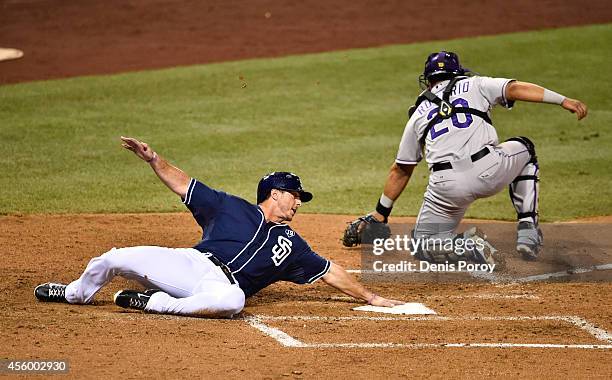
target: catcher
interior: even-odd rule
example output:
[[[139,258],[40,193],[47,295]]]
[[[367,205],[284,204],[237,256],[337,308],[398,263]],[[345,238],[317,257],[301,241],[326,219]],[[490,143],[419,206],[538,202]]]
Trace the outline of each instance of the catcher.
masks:
[[[427,56],[423,73],[419,80],[424,90],[409,111],[409,118],[403,134],[395,161],[390,170],[381,196],[374,211],[350,223],[344,232],[343,244],[348,247],[360,244],[365,233],[375,228],[374,234],[390,234],[387,223],[394,204],[405,188],[415,167],[424,156],[430,171],[429,181],[413,232],[415,238],[449,238],[478,236],[487,239],[481,232],[471,229],[462,234],[456,234],[456,229],[469,205],[477,199],[493,196],[509,185],[510,196],[518,218],[516,250],[527,260],[536,260],[543,243],[543,236],[538,224],[539,167],[534,143],[527,137],[513,137],[500,144],[491,117],[491,109],[497,105],[510,109],[517,100],[557,105],[577,115],[579,121],[587,115],[587,107],[581,101],[569,98],[534,84],[508,79],[471,75],[470,71],[462,67],[456,53],[441,51]],[[418,259],[433,262],[455,261],[460,259],[484,263],[494,263],[490,250],[474,250],[462,258],[453,256],[453,252],[437,249],[416,251],[415,255]]]

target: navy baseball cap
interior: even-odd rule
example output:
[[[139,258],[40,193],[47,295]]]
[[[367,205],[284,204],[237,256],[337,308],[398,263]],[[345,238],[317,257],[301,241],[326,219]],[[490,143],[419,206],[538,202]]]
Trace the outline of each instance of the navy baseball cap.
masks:
[[[299,176],[289,172],[273,172],[264,176],[259,182],[257,192],[257,202],[258,204],[267,199],[272,189],[277,189],[287,191],[294,191],[300,193],[300,200],[303,202],[309,202],[313,197],[312,193],[305,191],[302,186]]]

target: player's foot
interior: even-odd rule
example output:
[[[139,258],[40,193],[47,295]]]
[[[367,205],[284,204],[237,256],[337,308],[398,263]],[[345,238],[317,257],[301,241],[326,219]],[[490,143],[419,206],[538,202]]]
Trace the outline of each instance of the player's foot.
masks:
[[[517,232],[517,252],[521,253],[525,260],[536,260],[543,244],[543,235],[541,230],[538,226],[531,222],[522,221],[518,223]]]
[[[474,248],[470,250],[471,254],[468,258],[477,263],[482,264],[496,264],[496,260],[494,258],[494,254],[497,250],[486,240],[487,238],[486,234],[481,230],[475,227],[471,227],[463,233],[463,237],[464,241],[471,240],[474,242]]]
[[[119,306],[125,308],[129,308],[141,310],[144,310],[151,296],[161,290],[157,289],[149,289],[144,291],[126,290],[122,290],[118,292],[114,295],[114,303]]]
[[[34,293],[36,298],[41,301],[46,302],[60,302],[67,303],[65,296],[66,285],[61,284],[57,283],[44,283],[36,287]]]

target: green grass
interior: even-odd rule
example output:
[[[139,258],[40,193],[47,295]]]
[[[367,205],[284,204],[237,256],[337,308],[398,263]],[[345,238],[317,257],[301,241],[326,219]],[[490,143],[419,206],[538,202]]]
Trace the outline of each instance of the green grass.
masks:
[[[406,112],[419,91],[416,81],[427,53],[444,48],[459,52],[465,66],[484,74],[536,82],[564,94],[584,100],[590,107],[590,116],[580,123],[556,106],[520,103],[511,112],[499,109],[493,113],[500,140],[516,135],[528,135],[536,142],[541,165],[541,212],[546,221],[590,215],[612,215],[612,136],[608,131],[612,121],[608,45],[612,38],[612,24],[487,37],[207,65],[107,76],[90,77],[0,86],[0,213],[125,212],[183,211],[182,205],[156,178],[147,166],[119,147],[118,135],[134,136],[150,143],[158,152],[196,178],[253,201],[257,180],[271,170],[291,170],[301,175],[306,187],[315,192],[315,200],[302,209],[306,212],[361,214],[374,206],[396,152],[406,120]],[[428,171],[421,164],[394,210],[394,215],[415,215],[419,209]],[[515,216],[506,193],[475,203],[467,214],[473,217],[511,219]]]

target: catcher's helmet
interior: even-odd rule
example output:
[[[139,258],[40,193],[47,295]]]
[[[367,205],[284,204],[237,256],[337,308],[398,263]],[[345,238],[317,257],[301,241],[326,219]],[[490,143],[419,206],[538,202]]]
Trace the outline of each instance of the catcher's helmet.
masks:
[[[432,77],[440,75],[451,76],[464,75],[468,70],[461,66],[458,55],[453,52],[442,51],[430,54],[427,59],[422,77],[425,81],[430,82]]]
[[[294,191],[300,193],[300,200],[303,202],[309,202],[313,197],[312,193],[303,190],[300,178],[295,174],[288,172],[273,172],[264,176],[259,182],[257,192],[257,203],[259,204],[267,199],[272,189],[276,189],[288,191]]]

